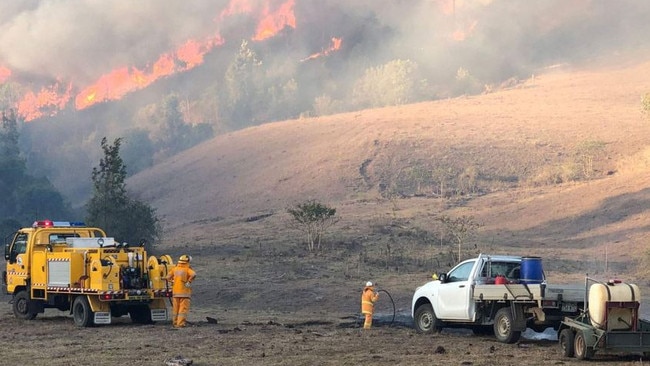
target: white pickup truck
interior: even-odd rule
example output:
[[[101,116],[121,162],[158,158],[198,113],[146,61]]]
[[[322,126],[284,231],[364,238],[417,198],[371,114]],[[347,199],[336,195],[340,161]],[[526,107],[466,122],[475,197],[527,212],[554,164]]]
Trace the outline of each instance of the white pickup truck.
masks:
[[[551,327],[558,329],[564,316],[574,316],[579,314],[579,310],[584,308],[585,296],[585,289],[583,285],[548,285],[544,277],[537,281],[526,281],[520,278],[521,273],[522,257],[514,256],[493,256],[482,254],[475,258],[463,261],[448,272],[434,275],[434,280],[416,289],[412,301],[412,314],[416,330],[422,333],[431,333],[439,331],[444,327],[462,327],[471,328],[475,334],[494,334],[499,341],[505,343],[514,343],[520,338],[521,332],[529,328],[539,332]]]

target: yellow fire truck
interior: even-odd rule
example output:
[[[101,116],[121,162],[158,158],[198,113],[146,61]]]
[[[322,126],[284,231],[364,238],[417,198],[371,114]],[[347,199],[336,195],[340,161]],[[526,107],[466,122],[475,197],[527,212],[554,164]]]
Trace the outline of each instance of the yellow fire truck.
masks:
[[[32,227],[19,229],[5,246],[6,269],[3,273],[3,282],[6,293],[13,295],[12,301],[13,311],[17,318],[31,320],[48,307],[70,312],[77,326],[87,327],[99,324],[110,324],[112,317],[119,317],[128,314],[134,323],[148,323],[168,320],[166,301],[172,295],[170,286],[164,278],[173,266],[172,258],[167,255],[156,257],[147,255],[143,242],[136,246],[120,243],[107,236],[102,229],[86,226],[82,223],[43,220],[34,222]]]

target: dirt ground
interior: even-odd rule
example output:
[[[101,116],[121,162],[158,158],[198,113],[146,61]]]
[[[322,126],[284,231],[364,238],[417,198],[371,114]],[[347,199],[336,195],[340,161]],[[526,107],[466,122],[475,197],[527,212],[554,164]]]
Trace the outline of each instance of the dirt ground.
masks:
[[[117,319],[114,325],[80,329],[75,327],[71,318],[58,311],[53,311],[32,321],[19,321],[5,308],[0,314],[1,341],[0,356],[4,365],[164,365],[165,360],[178,356],[191,359],[194,365],[356,365],[368,363],[376,365],[538,365],[542,364],[571,365],[586,364],[576,360],[563,357],[556,341],[546,334],[544,339],[524,339],[513,345],[499,344],[493,337],[472,335],[469,331],[451,329],[435,335],[419,335],[409,326],[399,322],[391,323],[391,316],[380,316],[373,329],[366,331],[359,328],[355,317],[337,317],[333,314],[317,314],[222,311],[198,307],[192,311],[192,326],[176,331],[167,323],[148,325],[133,325],[126,319]],[[645,362],[638,357],[597,355],[588,365],[639,365]],[[217,316],[219,324],[209,324],[201,315]]]

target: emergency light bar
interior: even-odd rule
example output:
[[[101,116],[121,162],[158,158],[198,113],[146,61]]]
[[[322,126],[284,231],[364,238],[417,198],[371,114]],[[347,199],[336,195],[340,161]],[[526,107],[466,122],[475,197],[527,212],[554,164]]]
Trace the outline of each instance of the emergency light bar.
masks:
[[[86,223],[80,222],[59,221],[45,220],[39,220],[34,222],[32,225],[33,228],[38,228],[59,227],[84,227]]]

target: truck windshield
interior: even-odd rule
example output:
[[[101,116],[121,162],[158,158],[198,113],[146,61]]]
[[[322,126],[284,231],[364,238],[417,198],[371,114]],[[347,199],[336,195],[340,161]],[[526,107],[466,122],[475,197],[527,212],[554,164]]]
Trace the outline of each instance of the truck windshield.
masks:
[[[16,259],[19,254],[23,254],[27,252],[27,248],[28,234],[26,233],[17,233],[14,237],[14,239],[10,246],[11,247],[6,247],[5,252],[5,258],[11,263],[15,263]]]
[[[18,233],[15,238],[12,250],[12,253],[18,254],[22,254],[26,253],[27,248],[27,243],[28,235],[25,233]]]

